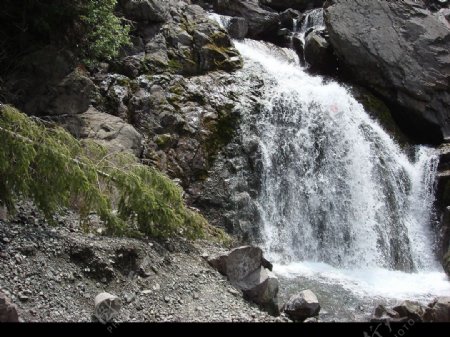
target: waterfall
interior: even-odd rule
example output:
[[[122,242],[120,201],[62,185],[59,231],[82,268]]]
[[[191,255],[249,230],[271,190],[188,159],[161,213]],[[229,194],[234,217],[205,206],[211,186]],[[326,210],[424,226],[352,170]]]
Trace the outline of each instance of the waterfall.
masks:
[[[300,261],[323,262],[338,268],[374,267],[407,271],[435,269],[437,264],[433,251],[433,236],[429,228],[432,220],[433,189],[437,158],[432,149],[418,147],[412,161],[395,142],[364,109],[341,84],[308,75],[299,65],[297,56],[291,51],[260,42],[246,40],[234,43],[252,71],[260,73],[264,80],[263,107],[256,125],[252,126],[258,136],[262,159],[262,183],[260,196],[257,201],[261,217],[262,239],[265,250],[274,262],[285,263]]]
[[[316,29],[320,30],[325,28],[323,13],[323,8],[316,8],[305,12],[304,16],[301,22],[300,30],[298,30],[295,24],[294,29],[294,34],[297,34],[303,45],[305,45],[305,40],[306,36],[311,30]]]

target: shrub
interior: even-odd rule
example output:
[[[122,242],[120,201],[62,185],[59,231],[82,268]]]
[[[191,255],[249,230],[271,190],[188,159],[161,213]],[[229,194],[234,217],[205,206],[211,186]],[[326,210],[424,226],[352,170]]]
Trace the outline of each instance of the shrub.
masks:
[[[115,15],[114,11],[117,0],[21,0],[3,0],[0,10],[0,65],[9,67],[19,57],[25,53],[49,44],[61,47],[67,47],[74,51],[80,58],[89,63],[113,58],[118,54],[120,47],[129,43],[129,25]]]
[[[3,106],[0,110],[0,201],[13,211],[16,199],[31,199],[50,221],[54,213],[73,205],[75,200],[82,221],[86,221],[90,212],[95,211],[106,224],[111,234],[120,235],[146,235],[154,237],[166,237],[176,235],[182,235],[189,238],[203,238],[208,231],[224,240],[223,233],[211,229],[203,217],[185,206],[182,197],[182,190],[167,177],[155,169],[138,163],[135,157],[126,153],[114,154],[108,153],[104,147],[92,142],[80,142],[60,127],[46,127],[41,123],[33,120],[9,106]]]

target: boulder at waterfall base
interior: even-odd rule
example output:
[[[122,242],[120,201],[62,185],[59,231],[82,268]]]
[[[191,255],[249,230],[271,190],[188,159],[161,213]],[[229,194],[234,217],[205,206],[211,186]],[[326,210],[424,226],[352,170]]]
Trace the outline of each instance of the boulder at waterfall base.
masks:
[[[259,247],[251,246],[243,246],[231,250],[231,251],[217,255],[208,259],[208,263],[229,279],[231,283],[243,291],[244,297],[253,302],[259,305],[270,313],[275,315],[279,315],[278,302],[278,279],[271,271],[273,265],[263,257],[263,252]]]
[[[291,296],[284,306],[283,311],[293,320],[302,322],[308,318],[317,316],[320,311],[320,305],[316,295],[309,289],[302,291],[298,294]]]

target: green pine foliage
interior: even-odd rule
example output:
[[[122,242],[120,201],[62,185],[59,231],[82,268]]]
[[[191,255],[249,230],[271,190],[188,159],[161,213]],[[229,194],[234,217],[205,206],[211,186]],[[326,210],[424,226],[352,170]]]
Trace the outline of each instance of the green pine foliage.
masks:
[[[87,63],[90,60],[110,60],[118,55],[121,47],[130,44],[129,36],[130,26],[123,23],[118,17],[114,15],[114,9],[118,0],[89,0],[84,6],[81,17],[81,21],[87,29],[83,40],[83,44],[87,49]]]
[[[64,49],[69,49],[81,60],[88,64],[92,64],[101,61],[108,61],[117,56],[121,47],[130,44],[129,34],[130,28],[129,22],[117,16],[115,10],[118,0],[2,0],[0,8],[0,74],[5,72],[9,68],[15,68],[21,57],[29,53],[49,45]]]
[[[58,127],[48,127],[9,106],[2,106],[0,110],[0,202],[12,210],[17,199],[31,199],[49,220],[59,211],[67,207],[76,208],[85,224],[90,212],[95,211],[106,224],[111,235],[145,235],[153,237],[166,237],[178,235],[193,239],[213,236],[222,241],[226,241],[226,234],[209,226],[203,217],[185,206],[182,196],[182,190],[167,177],[155,169],[138,163],[135,157],[127,153],[114,154],[108,153],[105,148],[93,142],[79,142],[63,129]]]

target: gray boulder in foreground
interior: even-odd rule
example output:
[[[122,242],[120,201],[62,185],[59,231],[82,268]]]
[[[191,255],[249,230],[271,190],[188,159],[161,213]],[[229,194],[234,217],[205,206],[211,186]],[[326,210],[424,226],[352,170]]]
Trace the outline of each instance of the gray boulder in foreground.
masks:
[[[293,320],[302,322],[308,318],[318,316],[320,309],[320,305],[316,295],[312,291],[308,289],[302,291],[298,294],[291,296],[290,298],[284,306],[284,312]]]
[[[259,247],[251,246],[243,246],[234,249],[228,252],[208,259],[208,263],[222,274],[227,276],[231,283],[243,291],[244,298],[259,305],[268,312],[274,315],[279,315],[278,300],[278,278],[271,272],[272,266],[263,256],[263,252]]]

